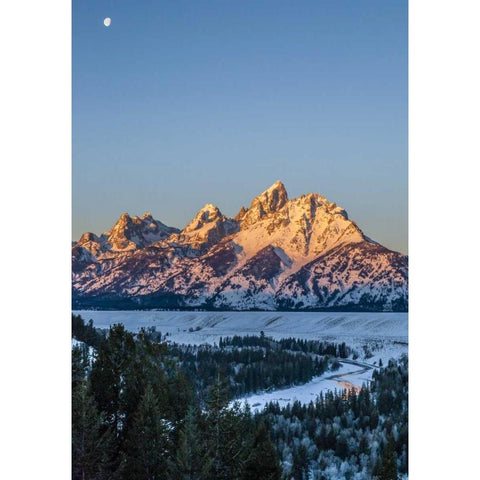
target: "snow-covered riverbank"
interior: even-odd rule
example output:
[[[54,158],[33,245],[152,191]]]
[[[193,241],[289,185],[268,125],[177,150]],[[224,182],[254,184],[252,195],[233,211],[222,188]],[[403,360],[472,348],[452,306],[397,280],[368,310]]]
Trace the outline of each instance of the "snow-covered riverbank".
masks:
[[[271,402],[278,402],[281,408],[296,401],[306,404],[312,401],[314,402],[319,394],[323,392],[353,388],[358,389],[363,385],[371,381],[373,369],[356,364],[342,362],[342,366],[336,372],[328,372],[321,376],[316,377],[306,384],[273,391],[250,395],[241,399],[241,403],[247,402],[254,411],[262,410],[267,403]]]

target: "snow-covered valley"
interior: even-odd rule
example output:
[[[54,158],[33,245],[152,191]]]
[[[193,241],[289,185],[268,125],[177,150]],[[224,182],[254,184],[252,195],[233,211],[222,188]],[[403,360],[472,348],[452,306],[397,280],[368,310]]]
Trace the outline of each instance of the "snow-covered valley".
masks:
[[[92,319],[97,328],[106,328],[116,323],[122,323],[128,331],[137,331],[143,327],[154,327],[158,331],[169,334],[171,341],[190,344],[213,343],[223,336],[258,334],[262,331],[267,335],[276,339],[290,337],[310,339],[336,338],[341,341],[357,342],[376,340],[398,342],[407,342],[408,334],[408,314],[403,312],[384,313],[342,312],[250,312],[162,311],[157,310],[125,311],[111,311],[79,310],[72,313],[81,315],[87,321]]]
[[[218,343],[221,337],[230,337],[236,335],[258,335],[263,331],[265,335],[277,339],[292,337],[302,339],[329,341],[339,343],[344,342],[358,353],[356,357],[340,361],[341,365],[339,370],[316,377],[306,384],[278,390],[250,395],[241,400],[248,402],[253,409],[260,409],[269,401],[278,401],[281,406],[296,400],[307,404],[323,391],[355,387],[359,388],[371,380],[374,369],[381,360],[384,365],[391,358],[397,359],[408,352],[408,313],[312,312],[245,312],[125,311],[101,311],[86,310],[73,312],[80,315],[87,321],[92,319],[97,328],[107,328],[116,323],[122,323],[127,330],[136,332],[141,328],[154,328],[158,332],[168,335],[168,340],[177,343],[197,345]]]

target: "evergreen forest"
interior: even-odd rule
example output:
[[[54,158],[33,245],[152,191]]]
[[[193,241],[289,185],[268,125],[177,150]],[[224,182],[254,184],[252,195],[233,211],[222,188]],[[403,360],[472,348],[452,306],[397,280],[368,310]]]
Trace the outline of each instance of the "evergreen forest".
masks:
[[[239,399],[247,394],[306,383],[316,376],[338,368],[340,360],[356,355],[347,345],[307,340],[290,339],[274,340],[264,335],[221,338],[218,345],[180,345],[168,341],[168,337],[152,329],[129,332],[120,324],[114,325],[107,331],[100,330],[78,316],[72,315],[72,479],[77,480],[221,480],[254,480],[367,479],[390,480],[406,478],[408,470],[408,360],[393,361],[374,371],[372,382],[358,391],[340,390],[321,395],[307,405],[296,402],[285,407],[270,402],[262,411],[255,413]]]

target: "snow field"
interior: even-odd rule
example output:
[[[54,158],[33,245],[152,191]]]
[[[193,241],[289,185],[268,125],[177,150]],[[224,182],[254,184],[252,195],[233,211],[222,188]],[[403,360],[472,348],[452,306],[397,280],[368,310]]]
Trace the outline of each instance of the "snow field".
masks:
[[[193,345],[218,343],[220,337],[239,335],[259,335],[262,330],[268,336],[278,339],[291,337],[314,340],[323,340],[336,343],[344,342],[358,353],[355,363],[341,362],[341,368],[334,372],[327,372],[305,384],[275,391],[256,394],[240,399],[241,402],[247,401],[254,410],[262,409],[267,402],[276,401],[282,406],[297,400],[303,403],[314,401],[321,392],[337,390],[354,387],[358,388],[371,380],[373,371],[381,361],[386,364],[390,358],[398,358],[408,353],[408,313],[310,312],[241,312],[129,311],[89,311],[74,311],[86,321],[92,319],[97,328],[107,328],[116,323],[122,323],[128,331],[138,332],[141,328],[155,327],[156,331],[167,334],[169,341]]]

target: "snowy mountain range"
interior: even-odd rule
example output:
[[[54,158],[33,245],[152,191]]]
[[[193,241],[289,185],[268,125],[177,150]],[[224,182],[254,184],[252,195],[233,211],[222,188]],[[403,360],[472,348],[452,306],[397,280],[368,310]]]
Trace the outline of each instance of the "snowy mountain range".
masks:
[[[284,184],[277,182],[253,200],[249,208],[242,208],[235,218],[228,218],[214,205],[206,204],[183,230],[167,226],[147,213],[141,217],[122,214],[111,230],[100,235],[85,233],[72,247],[73,301],[74,308],[199,308],[233,310],[331,309],[335,310],[406,311],[408,304],[408,258],[403,254],[389,250],[365,236],[356,223],[350,220],[345,210],[318,194],[312,193],[289,200]]]

